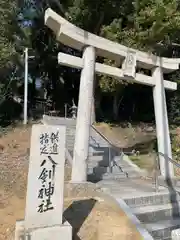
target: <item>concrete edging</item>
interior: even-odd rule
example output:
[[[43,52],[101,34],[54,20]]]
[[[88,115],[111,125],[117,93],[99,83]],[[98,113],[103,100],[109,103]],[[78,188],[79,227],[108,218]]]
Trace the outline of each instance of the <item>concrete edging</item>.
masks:
[[[149,240],[153,240],[153,238],[145,228],[144,229],[141,223],[138,219],[132,212],[130,208],[125,202],[123,199],[116,199],[116,201],[119,205],[120,207],[126,214],[131,221],[136,227],[138,231],[143,238],[144,239]]]
[[[135,169],[134,170],[142,174],[146,175],[147,174],[146,170],[143,170],[141,169],[129,159],[129,156],[124,154],[123,159],[125,161],[131,166]]]

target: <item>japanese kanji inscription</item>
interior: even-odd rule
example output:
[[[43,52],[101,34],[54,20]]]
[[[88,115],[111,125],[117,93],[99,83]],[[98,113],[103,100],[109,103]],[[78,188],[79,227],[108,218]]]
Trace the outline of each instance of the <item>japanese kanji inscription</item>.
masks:
[[[55,185],[54,180],[55,172],[55,168],[57,163],[55,162],[54,161],[50,155],[47,157],[51,164],[51,167],[49,168],[46,167],[47,160],[45,159],[42,161],[41,166],[40,164],[42,170],[38,178],[41,182],[41,187],[38,192],[38,198],[41,199],[41,202],[39,206],[38,207],[38,212],[42,213],[50,210],[53,210],[54,208],[52,204],[51,197],[54,193],[54,189]]]
[[[28,179],[28,184],[26,204],[25,223],[26,230],[27,229],[43,227],[49,227],[58,224],[62,224],[63,202],[64,173],[65,157],[65,136],[66,130],[65,126],[36,125],[34,125],[32,129],[30,159]]]
[[[127,53],[127,55],[124,62],[122,67],[123,71],[123,75],[126,77],[133,78],[135,78],[136,70],[136,52],[131,50],[130,49]]]

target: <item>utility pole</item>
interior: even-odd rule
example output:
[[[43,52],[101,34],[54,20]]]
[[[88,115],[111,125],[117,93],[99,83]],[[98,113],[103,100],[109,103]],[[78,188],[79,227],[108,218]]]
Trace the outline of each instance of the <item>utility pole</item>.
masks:
[[[25,68],[24,83],[24,120],[23,122],[25,126],[27,123],[27,109],[28,105],[27,107],[28,101],[28,48],[25,48],[25,52],[24,50],[25,55],[24,60],[25,64]]]

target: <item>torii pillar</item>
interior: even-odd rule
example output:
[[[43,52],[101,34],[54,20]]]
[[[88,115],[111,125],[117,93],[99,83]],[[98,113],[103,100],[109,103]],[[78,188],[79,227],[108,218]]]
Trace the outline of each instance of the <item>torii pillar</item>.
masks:
[[[93,99],[94,79],[94,72],[107,75],[113,77],[132,82],[145,85],[152,87],[153,91],[154,107],[155,111],[156,127],[158,146],[158,151],[162,153],[165,157],[160,156],[160,169],[161,175],[165,178],[170,178],[174,177],[173,165],[167,160],[166,156],[172,159],[172,156],[168,120],[165,93],[165,89],[173,91],[177,89],[177,84],[163,79],[163,73],[168,73],[173,71],[179,69],[180,59],[175,59],[163,58],[137,50],[131,49],[85,31],[77,27],[66,20],[50,9],[47,9],[45,15],[45,24],[54,31],[59,42],[70,47],[83,52],[83,58],[77,57],[62,53],[58,53],[58,60],[59,64],[73,68],[82,69],[79,96],[78,110],[75,141],[72,174],[72,182],[83,182],[87,180],[87,165],[89,138],[91,119],[91,111]],[[114,67],[99,63],[95,63],[95,55],[107,58],[118,62],[119,66],[122,65],[122,68]],[[137,72],[136,67],[153,71],[151,76]]]
[[[71,178],[72,182],[83,182],[87,181],[87,162],[89,149],[89,145],[90,129],[91,123],[92,107],[94,95],[94,83],[95,61],[95,50],[93,46],[88,46],[84,48],[83,57],[83,68],[81,73],[79,93],[78,110],[76,122],[76,133],[75,138],[74,149],[72,169],[72,174]]]
[[[172,178],[174,177],[174,173],[173,164],[169,164],[169,162],[166,158],[166,155],[167,156],[172,159],[172,152],[171,145],[169,128],[167,110],[166,99],[165,92],[163,74],[162,69],[161,67],[157,67],[153,69],[152,74],[153,78],[156,80],[156,84],[153,88],[153,94],[154,106],[156,125],[156,131],[158,148],[158,152],[165,154],[165,156],[159,155],[159,159],[161,175],[166,177],[167,179]]]

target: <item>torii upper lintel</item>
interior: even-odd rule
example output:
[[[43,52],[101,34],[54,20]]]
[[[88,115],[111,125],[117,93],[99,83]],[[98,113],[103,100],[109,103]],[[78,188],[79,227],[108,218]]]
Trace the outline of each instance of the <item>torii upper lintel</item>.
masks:
[[[50,8],[45,11],[45,24],[50,28],[51,28],[56,35],[58,41],[68,46],[78,50],[82,50],[84,46],[92,46],[96,48],[96,55],[97,55],[118,61],[122,62],[126,56],[128,51],[132,51],[136,53],[137,66],[147,69],[151,69],[154,67],[162,67],[163,72],[170,72],[179,69],[180,59],[173,58],[161,58],[151,54],[137,50],[126,47],[120,44],[116,43],[104,38],[98,36],[83,30],[77,27],[63,18],[51,9]]]

